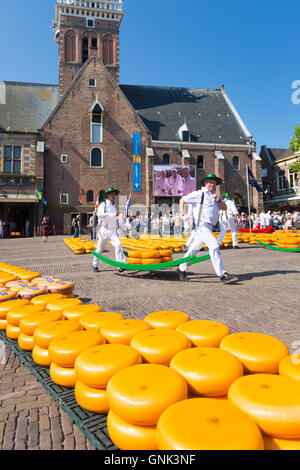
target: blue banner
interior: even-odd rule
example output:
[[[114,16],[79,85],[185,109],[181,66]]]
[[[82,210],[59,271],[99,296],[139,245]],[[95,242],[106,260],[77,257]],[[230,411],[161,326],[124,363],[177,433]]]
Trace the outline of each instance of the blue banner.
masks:
[[[141,134],[139,133],[134,133],[133,136],[133,191],[136,192],[141,192]]]

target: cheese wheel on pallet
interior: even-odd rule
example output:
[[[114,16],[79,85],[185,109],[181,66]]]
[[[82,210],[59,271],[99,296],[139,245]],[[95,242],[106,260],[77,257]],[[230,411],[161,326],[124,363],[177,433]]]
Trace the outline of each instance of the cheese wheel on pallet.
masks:
[[[164,249],[166,250],[159,250],[160,256],[163,257],[172,257],[173,253],[173,250],[169,249],[169,250]]]
[[[53,311],[55,312],[47,311],[37,312],[31,313],[22,318],[19,323],[19,326],[23,334],[30,336],[33,336],[35,329],[43,323],[47,323],[51,321],[56,321],[61,319],[61,315],[60,311]]]
[[[260,428],[264,434],[278,438],[289,439],[300,439],[300,383],[297,381],[284,376],[269,374],[251,374],[238,379],[229,387],[228,396],[229,401],[253,419]]]
[[[82,328],[78,320],[71,320],[67,321],[63,320],[59,320],[57,321],[51,321],[43,324],[37,327],[34,332],[34,336],[35,344],[44,349],[48,349],[51,341],[58,336],[75,331],[78,331]]]
[[[152,328],[167,327],[167,328],[176,329],[181,323],[186,322],[190,319],[189,315],[183,312],[179,311],[172,311],[166,310],[168,311],[161,311],[153,312],[147,315],[144,319]]]
[[[51,302],[63,299],[65,297],[61,294],[45,294],[33,298],[31,299],[31,303],[35,305],[38,304],[43,304],[45,310],[47,307],[48,303],[52,303]]]
[[[169,365],[172,358],[178,352],[191,347],[191,342],[187,337],[173,329],[167,328],[157,328],[137,334],[132,340],[130,344],[142,357],[144,362],[155,364]]]
[[[53,362],[57,365],[64,367],[74,367],[75,360],[80,353],[87,349],[103,344],[104,339],[98,332],[90,331],[76,331],[61,335],[57,337],[52,340],[49,346],[49,356],[52,362]]]
[[[210,397],[226,395],[231,384],[237,379],[243,375],[243,368],[242,364],[236,357],[229,353],[218,348],[204,347],[197,347],[191,349],[182,351],[176,354],[172,359],[170,363],[170,367],[178,372],[186,381],[188,385],[189,393]]]
[[[157,258],[161,258],[161,256],[158,250],[146,250],[141,252],[141,258],[144,260],[154,259]]]
[[[102,310],[100,306],[93,304],[80,304],[82,305],[77,305],[64,309],[62,313],[65,318],[69,320],[80,320],[83,316],[94,313],[99,312]]]
[[[221,323],[215,321],[205,320],[192,320],[181,324],[176,328],[176,330],[187,336],[191,341],[194,346],[199,346],[218,347],[222,339],[230,333],[230,329],[225,325]]]
[[[33,336],[28,335],[24,334],[21,330],[21,332],[18,337],[18,344],[21,349],[28,351],[32,351],[34,347],[34,340]]]
[[[74,388],[76,383],[76,376],[75,369],[71,367],[69,368],[63,367],[56,364],[52,362],[50,366],[50,376],[53,382],[63,387],[70,388]]]
[[[74,391],[76,402],[83,408],[93,413],[106,414],[109,410],[109,406],[108,402],[107,393],[105,389],[99,389],[93,388],[82,382],[82,381],[77,378]]]
[[[133,365],[141,364],[142,360],[141,357],[134,349],[129,346],[121,344],[106,344],[91,348],[79,354],[75,361],[75,367],[77,378],[86,384],[91,387],[105,389],[111,377],[120,370],[124,369]]]
[[[157,258],[155,259],[142,259],[142,265],[145,265],[158,264],[162,262],[161,258]]]
[[[163,412],[158,421],[157,430],[158,446],[159,450],[263,450],[263,439],[260,431],[257,425],[244,413],[230,403],[224,400],[218,400],[211,398],[196,398],[181,401],[172,405]]]
[[[23,288],[18,292],[18,296],[21,298],[25,298],[30,300],[34,297],[40,295],[41,295],[47,292],[47,288],[44,286],[34,285],[36,286],[34,286],[27,288],[28,287]]]
[[[29,314],[44,311],[44,309],[43,305],[33,304],[29,304],[22,307],[17,308],[9,310],[9,311],[6,318],[9,324],[16,326],[19,326],[19,324],[22,318]]]
[[[139,251],[129,251],[128,253],[128,257],[131,258],[138,258],[140,259],[141,257],[141,253],[143,252]]]
[[[110,409],[107,416],[107,428],[110,439],[120,450],[158,450],[157,441],[156,426],[139,426],[128,423]]]
[[[293,354],[288,356],[281,360],[279,364],[279,375],[282,375],[298,381],[300,381],[300,358],[299,354],[295,353]]]
[[[82,327],[86,330],[92,330],[101,332],[102,328],[109,325],[116,320],[123,320],[123,315],[119,313],[113,312],[105,312],[99,311],[97,312],[87,313],[81,317],[79,321]]]
[[[121,319],[117,320],[110,321],[101,328],[101,333],[108,343],[115,344],[124,344],[129,345],[133,337],[139,333],[150,329],[150,327],[145,321],[138,319]]]
[[[17,293],[12,291],[6,290],[4,291],[0,291],[0,303],[15,299],[16,299]]]
[[[118,415],[127,422],[132,424],[146,426],[152,426],[156,424],[162,412],[172,404],[178,401],[183,400],[188,396],[186,383],[179,374],[166,366],[155,364],[141,364],[126,368],[116,373],[110,380],[107,386],[108,399],[110,408]]]
[[[0,330],[2,331],[6,330],[8,323],[6,319],[0,319]]]
[[[62,282],[57,282],[48,284],[47,288],[49,294],[53,294],[57,293],[66,294],[73,292],[74,288],[75,287],[73,282],[67,281],[60,281]]]
[[[35,363],[44,367],[48,367],[51,365],[51,361],[49,357],[48,349],[41,348],[41,347],[36,344],[35,345],[32,351],[32,357]]]
[[[50,302],[47,305],[47,310],[56,311],[60,311],[61,313],[68,308],[71,307],[77,306],[82,304],[81,300],[73,298],[64,298],[56,301]]]
[[[0,319],[6,319],[7,315],[8,312],[12,309],[21,307],[29,304],[30,303],[29,300],[25,299],[13,299],[15,300],[11,300],[1,303],[0,304]]]
[[[162,257],[161,260],[162,264],[164,262],[168,262],[173,261],[173,258],[171,257]]]
[[[21,273],[18,275],[20,279],[28,281],[32,281],[35,278],[40,276],[41,274],[39,272],[29,271],[25,270],[26,272]]]
[[[287,451],[294,450],[300,450],[300,439],[283,439],[267,436],[263,436],[264,442],[264,450],[283,450]]]
[[[142,264],[142,259],[140,258],[128,258],[128,264]]]
[[[247,373],[278,373],[279,362],[289,354],[288,349],[285,344],[276,338],[265,334],[250,332],[242,332],[225,336],[220,343],[220,348],[231,353],[240,359]]]
[[[6,336],[11,339],[18,339],[19,334],[20,336],[21,331],[19,327],[12,325],[8,323],[6,330]]]
[[[4,272],[0,272],[0,282],[5,285],[7,283],[11,281],[17,280],[18,278],[18,277],[12,274],[11,274]]]

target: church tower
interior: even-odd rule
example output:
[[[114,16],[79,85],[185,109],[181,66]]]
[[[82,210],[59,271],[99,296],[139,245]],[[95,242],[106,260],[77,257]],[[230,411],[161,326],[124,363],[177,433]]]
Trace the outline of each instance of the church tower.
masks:
[[[119,28],[124,15],[122,0],[103,0],[96,2],[92,1],[70,0],[57,0],[55,25],[53,24],[55,39],[59,47],[59,74],[60,96],[62,96],[81,67],[88,58],[93,55],[101,59],[109,71],[116,82],[119,83]]]

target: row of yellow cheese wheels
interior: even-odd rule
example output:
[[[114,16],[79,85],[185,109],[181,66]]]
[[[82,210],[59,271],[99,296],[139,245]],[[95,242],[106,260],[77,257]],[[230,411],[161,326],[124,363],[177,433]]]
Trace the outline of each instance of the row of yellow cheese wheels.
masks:
[[[155,249],[149,250],[140,249],[138,250],[128,251],[128,264],[144,264],[142,265],[150,264],[155,264],[172,261],[173,259],[173,249],[165,249],[153,250]]]
[[[286,405],[294,411],[293,397],[295,393],[294,385],[299,378],[299,367],[295,366],[284,345],[278,340],[269,336],[252,333],[230,335],[227,327],[216,322],[204,321],[187,321],[187,315],[181,312],[156,312],[147,316],[144,320],[111,319],[112,312],[95,312],[88,314],[83,314],[84,305],[76,305],[68,309],[73,311],[72,321],[42,323],[36,330],[37,345],[42,349],[49,343],[49,353],[53,360],[50,367],[51,377],[60,384],[64,382],[65,386],[75,386],[75,395],[79,404],[89,410],[102,413],[110,409],[108,417],[108,427],[112,439],[119,448],[158,448],[198,448],[191,444],[168,444],[164,436],[164,445],[157,437],[159,424],[147,421],[144,414],[153,416],[153,402],[165,402],[168,396],[174,397],[170,392],[166,393],[161,385],[169,362],[171,368],[184,379],[190,394],[203,397],[220,396],[222,401],[226,401],[223,394],[243,375],[242,369],[257,376],[259,384],[258,391],[270,389],[267,403],[250,403],[250,410],[239,407],[251,417],[251,407],[265,407],[265,414],[284,414]],[[136,390],[153,390],[153,380],[158,379],[155,401],[151,392],[146,407],[138,423],[128,413],[128,402],[123,410],[118,404],[122,403],[119,386],[110,393],[103,388],[116,374],[117,370],[140,364],[141,360],[147,363],[158,361],[166,365],[156,364],[161,369],[144,367],[146,376],[140,376],[144,373],[140,368],[137,376],[142,377],[143,384]],[[266,438],[272,445],[297,446],[298,438],[285,442],[285,437],[295,437],[299,431],[299,417],[296,412],[294,419],[287,422],[281,417],[265,424],[263,419],[260,428],[269,425],[276,432],[276,436]],[[180,401],[187,398],[186,389],[183,395],[182,381],[178,391],[178,378],[173,380],[166,374],[166,379]],[[151,344],[155,351],[158,344],[165,349],[169,349],[167,358],[165,353],[160,357],[148,351]],[[289,391],[286,403],[279,402],[275,393],[277,383],[280,393]],[[215,408],[215,399],[210,403],[215,415],[209,421],[211,425],[218,423],[221,419]],[[281,367],[281,375],[290,375],[287,381],[272,382],[274,375]],[[65,327],[64,336],[49,342],[49,327],[52,333],[60,334]],[[238,443],[231,439],[233,448],[239,445],[243,448],[249,448],[243,439]],[[212,444],[216,435],[210,445],[228,449],[228,443],[224,439],[218,444]],[[199,413],[204,401],[201,397],[201,403],[197,399],[193,406]],[[232,408],[222,404],[224,414],[232,414]],[[183,342],[178,340],[182,332],[190,332]],[[137,402],[125,392],[127,398],[132,404]],[[135,383],[128,376],[124,384]],[[84,326],[88,331],[78,331],[79,325]],[[205,448],[209,448],[209,444],[199,438]],[[190,350],[187,338],[195,347]],[[138,410],[134,405],[132,412],[134,416]],[[172,437],[176,428],[166,434]],[[101,373],[106,369],[106,382]],[[177,332],[170,330],[178,324]],[[204,410],[208,411],[209,404],[205,403]],[[110,343],[103,345],[103,337]],[[107,368],[113,369],[113,373],[107,373]],[[284,425],[288,430],[279,431]],[[114,393],[118,395],[114,405]],[[220,410],[223,425],[225,419]],[[184,406],[182,417],[187,413]],[[48,339],[43,338],[43,329]],[[241,399],[238,391],[236,400]],[[211,346],[199,346],[207,343]],[[118,358],[122,358],[122,367]],[[216,348],[221,341],[220,349]],[[173,349],[170,353],[170,342]],[[135,371],[127,372],[136,375]],[[168,430],[168,419],[165,425]],[[250,387],[247,383],[245,391]],[[81,321],[74,320],[76,316]],[[106,322],[106,328],[101,326]],[[70,332],[73,328],[78,330]],[[184,405],[190,407],[191,403]]]
[[[64,243],[72,250],[74,254],[80,254],[91,253],[96,247],[96,243],[90,240],[88,240],[84,238],[78,238],[66,238],[64,239]]]
[[[137,239],[131,239],[123,237],[120,237],[121,243],[122,243],[122,247],[127,249],[134,250],[140,250],[138,249],[147,250],[171,250],[175,252],[181,252],[184,245],[187,239],[181,238],[177,240],[169,238],[149,239],[144,239],[142,235]]]
[[[286,231],[279,231],[269,234],[252,234],[254,233],[249,234],[249,240],[250,244],[260,244],[255,240],[259,240],[267,244],[276,246],[284,248],[299,248],[300,238],[300,233],[294,233],[290,231],[287,234]]]

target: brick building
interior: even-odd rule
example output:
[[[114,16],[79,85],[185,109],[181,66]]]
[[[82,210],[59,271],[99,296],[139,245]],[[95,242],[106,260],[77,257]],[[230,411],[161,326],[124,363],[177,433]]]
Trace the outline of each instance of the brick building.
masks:
[[[150,214],[154,209],[154,205],[165,203],[170,206],[179,202],[180,196],[159,197],[154,195],[153,166],[190,166],[195,168],[196,188],[200,189],[200,181],[206,173],[215,173],[223,179],[223,184],[218,189],[221,193],[230,192],[241,209],[247,206],[246,162],[256,178],[261,183],[261,160],[252,137],[222,86],[218,89],[161,87],[125,85],[119,84],[119,30],[124,14],[121,1],[105,0],[98,2],[85,1],[57,0],[55,23],[53,27],[59,55],[59,85],[36,85],[4,82],[4,87],[19,96],[20,104],[24,109],[24,120],[20,123],[12,102],[6,108],[0,107],[0,177],[9,178],[16,175],[3,171],[8,168],[6,152],[6,137],[17,138],[22,126],[26,128],[26,116],[37,116],[31,130],[32,161],[36,161],[31,179],[37,181],[48,203],[47,210],[58,231],[68,233],[73,215],[80,213],[82,226],[87,225],[88,219],[93,210],[99,189],[115,186],[120,190],[120,209],[124,208],[127,197],[132,193],[132,210],[145,208]],[[140,187],[136,191],[133,168],[133,134],[139,134],[141,151],[135,162],[140,162]],[[262,207],[262,195],[251,188],[251,203],[259,211]],[[26,101],[27,91],[31,87],[41,96],[32,107]],[[34,224],[40,218],[43,206],[35,200],[40,209],[33,211]],[[37,142],[44,143],[44,153],[37,152]],[[8,188],[1,186],[0,191],[0,217],[1,213],[1,191]],[[13,115],[16,124],[10,126]]]

